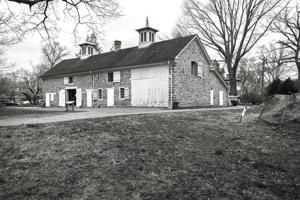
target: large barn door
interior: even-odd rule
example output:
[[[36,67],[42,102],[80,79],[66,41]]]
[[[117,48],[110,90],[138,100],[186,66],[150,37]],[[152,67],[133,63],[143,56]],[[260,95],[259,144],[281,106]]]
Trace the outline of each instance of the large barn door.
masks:
[[[161,66],[159,67],[144,68],[136,69],[131,69],[131,87],[132,85],[131,94],[131,106],[156,107],[168,107],[168,66]]]
[[[60,90],[59,93],[59,106],[64,107],[65,107],[65,90]]]

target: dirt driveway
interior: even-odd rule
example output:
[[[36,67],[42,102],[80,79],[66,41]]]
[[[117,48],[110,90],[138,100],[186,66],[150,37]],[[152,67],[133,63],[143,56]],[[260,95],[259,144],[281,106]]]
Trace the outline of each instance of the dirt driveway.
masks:
[[[113,116],[127,115],[138,114],[157,113],[174,112],[199,111],[216,110],[231,110],[242,109],[242,106],[237,106],[235,107],[209,108],[190,109],[174,110],[170,110],[158,108],[75,108],[75,112],[66,112],[64,108],[48,108],[26,107],[9,107],[3,109],[0,112],[4,113],[0,117],[0,126],[12,126],[26,124],[47,123],[65,121],[69,121],[78,119],[97,118]]]

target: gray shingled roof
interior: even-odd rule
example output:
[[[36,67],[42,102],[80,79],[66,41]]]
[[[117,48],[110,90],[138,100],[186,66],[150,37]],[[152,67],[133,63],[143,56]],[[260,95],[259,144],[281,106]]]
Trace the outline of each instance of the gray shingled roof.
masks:
[[[64,60],[49,70],[41,76],[43,78],[64,75],[77,73],[81,73],[100,70],[107,70],[117,68],[147,64],[156,63],[172,60],[177,56],[180,52],[196,35],[189,35],[191,36],[182,37],[153,43],[147,47],[143,48],[133,47],[110,52],[104,53],[97,55],[92,56],[82,60],[78,58]]]

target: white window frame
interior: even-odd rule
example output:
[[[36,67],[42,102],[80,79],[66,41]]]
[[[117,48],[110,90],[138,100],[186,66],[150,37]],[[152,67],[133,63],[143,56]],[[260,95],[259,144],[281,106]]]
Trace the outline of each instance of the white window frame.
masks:
[[[103,93],[104,95],[103,89],[104,88],[98,88],[98,100],[103,100]],[[100,91],[101,89],[101,96],[102,98],[99,98]]]
[[[125,100],[125,91],[125,87],[119,87],[119,100]],[[123,89],[124,91],[124,97],[122,99],[121,96],[121,89]]]

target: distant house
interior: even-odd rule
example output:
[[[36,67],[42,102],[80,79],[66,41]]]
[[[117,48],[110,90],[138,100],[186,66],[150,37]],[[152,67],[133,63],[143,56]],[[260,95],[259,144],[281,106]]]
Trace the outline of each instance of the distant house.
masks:
[[[45,101],[47,107],[52,106],[64,106],[67,101],[74,101],[77,107],[106,107],[115,106],[164,107],[173,108],[173,106],[185,107],[198,106],[227,106],[228,87],[224,80],[214,68],[210,59],[198,36],[194,35],[156,42],[156,33],[159,31],[150,27],[147,18],[146,26],[137,30],[139,37],[139,45],[134,47],[121,49],[121,41],[115,41],[113,50],[106,53],[95,54],[96,49],[96,45],[93,41],[94,36],[88,38],[84,43],[80,44],[81,52],[81,57],[72,59],[64,60],[48,71],[41,76],[44,81]]]

